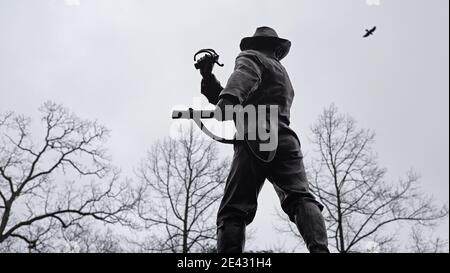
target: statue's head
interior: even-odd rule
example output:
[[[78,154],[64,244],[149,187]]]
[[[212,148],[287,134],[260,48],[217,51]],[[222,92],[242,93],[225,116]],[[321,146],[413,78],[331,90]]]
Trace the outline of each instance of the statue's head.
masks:
[[[240,46],[241,50],[246,50],[251,49],[261,51],[274,56],[279,60],[283,59],[289,52],[291,44],[290,40],[279,38],[275,30],[269,27],[262,26],[257,28],[254,35],[250,37],[246,37],[241,40]]]

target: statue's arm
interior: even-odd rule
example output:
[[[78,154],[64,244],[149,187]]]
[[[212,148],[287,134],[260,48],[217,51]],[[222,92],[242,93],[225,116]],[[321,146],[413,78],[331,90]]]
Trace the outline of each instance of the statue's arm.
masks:
[[[222,87],[220,83],[215,76],[215,75],[211,73],[211,74],[204,76],[203,77],[201,83],[201,93],[206,96],[209,102],[213,104],[217,104],[219,100],[219,95],[224,88]]]
[[[241,53],[237,58],[235,68],[226,85],[221,91],[219,95],[219,100],[216,106],[216,113],[221,110],[221,113],[214,115],[223,120],[230,119],[231,115],[225,115],[225,109],[227,105],[231,105],[244,104],[246,100],[251,94],[257,90],[261,83],[262,79],[263,67],[257,56],[251,54]]]

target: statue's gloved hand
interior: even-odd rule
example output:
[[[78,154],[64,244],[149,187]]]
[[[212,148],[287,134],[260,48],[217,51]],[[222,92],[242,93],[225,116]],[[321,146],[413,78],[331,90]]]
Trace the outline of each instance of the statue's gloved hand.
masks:
[[[217,104],[219,100],[219,95],[223,88],[212,72],[216,59],[210,55],[206,55],[199,59],[196,65],[200,71],[203,78],[201,84],[201,92],[208,100],[212,104]]]
[[[212,75],[212,71],[215,63],[215,59],[209,55],[206,55],[204,56],[198,60],[197,64],[199,68],[200,72],[200,73],[204,79],[205,78],[209,77]]]

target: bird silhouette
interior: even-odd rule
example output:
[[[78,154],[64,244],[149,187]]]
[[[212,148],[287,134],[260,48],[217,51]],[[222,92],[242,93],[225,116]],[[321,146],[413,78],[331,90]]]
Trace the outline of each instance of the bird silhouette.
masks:
[[[366,34],[362,37],[365,38],[366,38],[372,35],[373,35],[373,34],[377,28],[375,25],[373,28],[369,30],[367,28],[366,30]]]

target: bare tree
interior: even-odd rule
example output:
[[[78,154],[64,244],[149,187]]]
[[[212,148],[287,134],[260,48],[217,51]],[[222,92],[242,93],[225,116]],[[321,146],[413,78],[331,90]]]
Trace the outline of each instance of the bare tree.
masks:
[[[113,231],[110,227],[96,223],[92,221],[84,221],[81,223],[65,229],[61,229],[53,244],[52,252],[73,253],[112,253],[125,252],[124,245],[125,245],[124,240],[117,231]]]
[[[126,251],[126,240],[125,236],[120,234],[117,230],[112,230],[118,226],[107,224],[102,224],[101,222],[89,219],[85,219],[67,227],[55,226],[47,230],[45,237],[38,241],[34,247],[29,249],[31,251],[45,253],[120,253]],[[23,252],[23,246],[16,240],[10,238],[0,245],[0,252]],[[35,235],[37,231],[31,231],[31,236]]]
[[[139,215],[145,222],[147,228],[154,227],[158,228],[148,240],[141,245],[143,251],[171,252],[207,252],[215,243],[216,234],[215,219],[215,214],[218,203],[223,193],[223,186],[229,164],[227,160],[220,159],[217,146],[213,141],[207,140],[194,132],[194,128],[190,127],[187,131],[180,128],[180,138],[167,138],[156,143],[148,153],[138,172],[140,179],[146,183],[148,187],[145,197],[139,205]]]
[[[13,113],[0,115],[0,246],[15,246],[14,250],[21,251],[16,245],[20,242],[31,250],[48,249],[47,243],[57,229],[72,227],[88,217],[104,223],[114,223],[129,224],[128,214],[136,202],[136,197],[127,183],[119,183],[118,171],[112,166],[102,146],[108,135],[108,130],[96,122],[82,120],[61,106],[48,101],[39,110],[42,116],[41,122],[44,126],[43,130],[34,130],[30,119]]]
[[[393,243],[395,236],[387,227],[402,221],[410,222],[425,226],[437,224],[439,220],[448,215],[448,210],[445,206],[440,208],[433,204],[432,199],[421,193],[418,187],[418,176],[412,172],[408,173],[406,177],[397,183],[388,183],[385,178],[386,170],[380,167],[373,149],[375,134],[369,130],[357,128],[355,120],[347,115],[339,114],[336,107],[332,105],[323,112],[317,121],[312,127],[313,142],[318,156],[314,158],[309,172],[311,189],[324,206],[324,214],[330,238],[330,243],[340,252],[369,251],[375,244],[378,251]],[[296,229],[285,225],[283,230],[296,234]]]
[[[431,237],[427,236],[427,232],[424,232],[422,228],[416,226],[411,229],[411,245],[409,248],[410,251],[416,253],[448,253],[449,247],[448,240],[443,239],[439,237]]]

